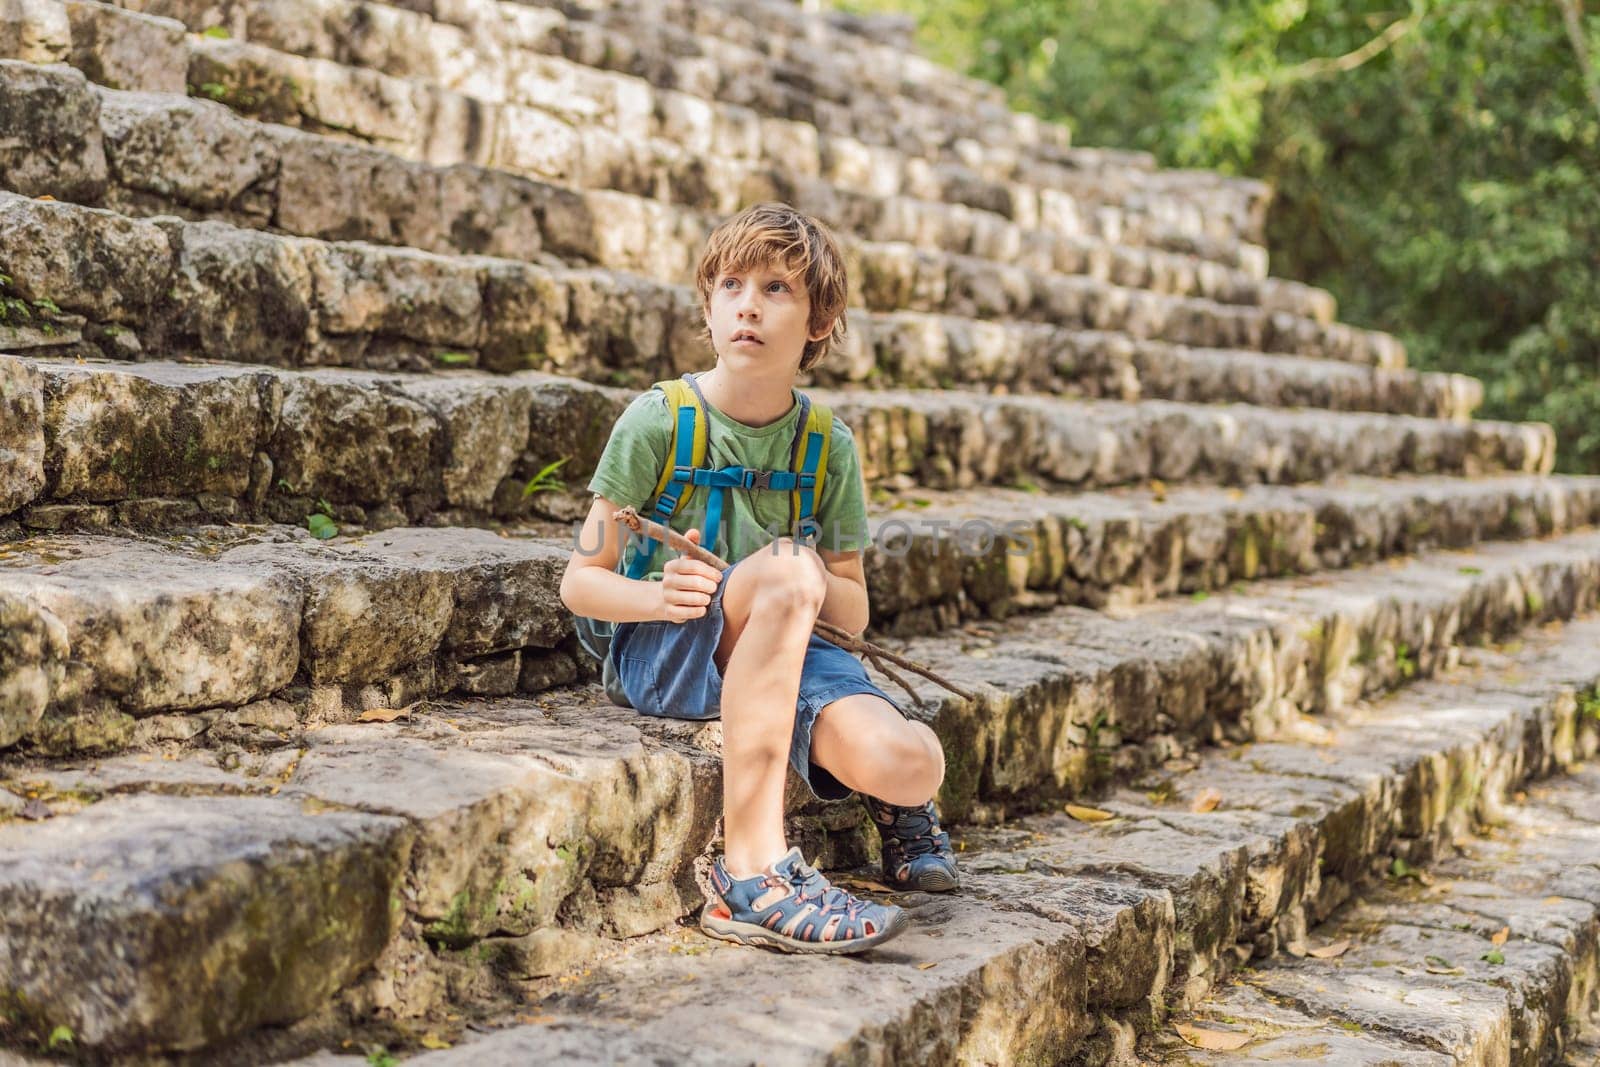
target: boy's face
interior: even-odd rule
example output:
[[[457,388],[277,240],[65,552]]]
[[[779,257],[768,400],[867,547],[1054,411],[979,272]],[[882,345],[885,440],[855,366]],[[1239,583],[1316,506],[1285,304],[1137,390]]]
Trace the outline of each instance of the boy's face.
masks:
[[[810,299],[803,278],[780,263],[766,263],[741,272],[724,273],[716,278],[710,295],[709,324],[713,346],[722,364],[732,370],[763,376],[796,373],[807,341],[819,340],[831,331],[831,323],[816,334],[809,333]]]

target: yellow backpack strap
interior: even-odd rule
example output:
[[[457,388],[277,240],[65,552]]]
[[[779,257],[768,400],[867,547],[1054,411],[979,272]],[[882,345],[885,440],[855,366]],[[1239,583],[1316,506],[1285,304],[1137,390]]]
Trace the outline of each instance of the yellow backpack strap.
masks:
[[[659,477],[655,495],[659,512],[661,499],[675,480],[682,484],[668,497],[670,510],[665,511],[668,517],[676,513],[688,495],[687,489],[691,481],[689,470],[703,466],[707,450],[707,420],[697,392],[684,379],[672,379],[656,383],[654,387],[665,392],[671,428],[667,461]],[[673,475],[681,468],[686,468],[676,480]]]
[[[800,394],[805,410],[792,446],[790,468],[797,476],[797,484],[791,493],[791,527],[800,538],[821,530],[814,517],[821,502],[829,455],[833,418],[830,407],[813,403],[804,394]]]
[[[666,397],[671,429],[667,459],[657,484],[651,518],[664,525],[680,510],[692,490],[694,469],[704,464],[707,447],[707,420],[695,390],[685,380],[675,379],[656,383],[654,387],[663,391]],[[628,577],[643,578],[646,566],[656,550],[656,541],[647,538],[627,570]]]

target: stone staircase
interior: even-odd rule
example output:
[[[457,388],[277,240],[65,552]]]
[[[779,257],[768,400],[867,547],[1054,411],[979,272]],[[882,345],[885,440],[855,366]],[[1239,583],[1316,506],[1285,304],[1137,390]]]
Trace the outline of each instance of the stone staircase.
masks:
[[[1579,800],[1600,742],[1600,479],[1553,476],[1549,428],[1474,420],[1477,381],[1410,370],[1395,339],[1338,323],[1329,294],[1266,275],[1264,187],[1087,148],[846,19],[822,20],[782,3],[232,0],[9,0],[0,11],[0,1043],[18,1054],[113,1062],[359,1062],[378,1045],[443,1062],[607,1061],[786,1062],[1210,1062],[1229,1053],[1175,1045],[1167,1021],[1244,1032],[1246,1056],[1325,1044],[1324,1062],[1548,1063],[1580,1054],[1598,994],[1595,825]],[[868,562],[875,634],[978,692],[972,704],[921,692],[950,764],[941,804],[962,845],[965,889],[951,898],[908,897],[917,928],[867,961],[791,959],[713,944],[687,929],[720,810],[717,725],[645,720],[604,700],[555,591],[585,494],[524,489],[549,464],[581,488],[621,407],[648,382],[707,365],[688,270],[719,216],[762,198],[783,198],[835,225],[851,260],[850,342],[806,383],[851,427],[869,484],[876,540]],[[876,844],[858,805],[810,802],[790,792],[791,837],[832,870],[858,869]],[[1399,1006],[1369,971],[1404,955],[1402,986],[1433,998]],[[1359,943],[1335,960],[1307,956],[1307,944],[1336,937]],[[1470,954],[1504,925],[1500,965]]]

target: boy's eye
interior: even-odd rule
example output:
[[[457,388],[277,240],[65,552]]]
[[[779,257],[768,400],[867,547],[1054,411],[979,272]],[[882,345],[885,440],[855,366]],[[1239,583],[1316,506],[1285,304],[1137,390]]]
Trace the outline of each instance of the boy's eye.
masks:
[[[785,282],[779,281],[769,283],[768,290],[787,291],[789,287]]]
[[[736,287],[738,283],[736,278],[728,277],[722,281],[722,287],[725,289]]]

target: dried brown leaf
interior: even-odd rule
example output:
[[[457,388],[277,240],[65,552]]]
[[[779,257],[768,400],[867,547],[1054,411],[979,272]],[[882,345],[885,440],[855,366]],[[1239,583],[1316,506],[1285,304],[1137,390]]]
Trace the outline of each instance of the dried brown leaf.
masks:
[[[1509,935],[1509,926],[1503,927],[1491,937],[1492,943],[1497,946],[1502,946],[1507,942]]]
[[[1214,788],[1208,788],[1201,791],[1193,800],[1190,806],[1191,813],[1207,813],[1216,809],[1223,800],[1222,794]]]
[[[1181,1038],[1191,1046],[1210,1051],[1233,1051],[1241,1048],[1252,1040],[1249,1034],[1227,1031],[1212,1030],[1178,1022],[1174,1027]]]
[[[408,705],[401,708],[374,708],[363,713],[358,717],[357,722],[370,722],[387,723],[408,717],[411,709],[415,705]]]
[[[1343,939],[1308,951],[1309,956],[1319,959],[1333,959],[1343,955],[1351,948],[1351,942],[1347,939]]]
[[[1064,807],[1066,813],[1075,820],[1086,822],[1102,822],[1116,818],[1114,813],[1096,808],[1072,804],[1068,804]]]
[[[917,964],[917,969],[922,970],[926,970],[934,968],[938,964],[934,961],[930,961]]]

